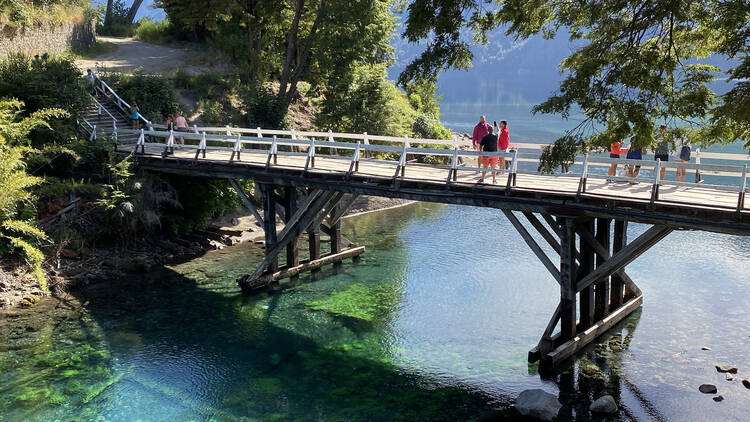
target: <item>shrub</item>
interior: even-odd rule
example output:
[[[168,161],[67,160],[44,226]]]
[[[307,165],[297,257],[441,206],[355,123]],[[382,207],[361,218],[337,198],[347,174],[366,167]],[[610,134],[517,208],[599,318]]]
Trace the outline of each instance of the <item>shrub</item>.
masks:
[[[270,87],[264,86],[256,86],[254,87],[247,87],[241,92],[241,97],[245,113],[245,124],[249,127],[260,127],[270,129],[283,129],[289,126],[286,117],[286,107],[283,100],[279,100],[275,93]]]
[[[160,21],[154,21],[146,17],[144,17],[138,22],[134,32],[135,38],[145,42],[154,43],[166,43],[174,40],[172,25],[168,19],[164,19]]]
[[[223,109],[222,104],[216,101],[208,100],[199,100],[197,105],[202,114],[201,118],[205,125],[206,124],[212,125],[221,124],[225,121],[223,115]]]
[[[73,58],[69,56],[52,57],[44,54],[37,63],[25,55],[15,54],[0,62],[0,97],[13,97],[24,103],[26,115],[45,108],[58,108],[68,112],[69,118],[62,120],[49,120],[51,130],[43,126],[29,134],[33,144],[38,146],[44,143],[67,143],[76,136],[76,118],[83,114],[91,100],[80,70],[76,65]]]
[[[443,127],[439,120],[424,114],[418,114],[412,126],[412,130],[414,137],[429,139],[438,139],[442,140],[451,138],[451,132],[444,127]]]
[[[176,212],[166,212],[162,219],[164,230],[176,234],[188,233],[194,230],[205,228],[211,218],[222,215],[229,211],[236,209],[240,204],[240,200],[228,181],[220,179],[209,179],[170,175],[165,177],[165,182],[174,188],[177,200],[181,203],[191,205]]]

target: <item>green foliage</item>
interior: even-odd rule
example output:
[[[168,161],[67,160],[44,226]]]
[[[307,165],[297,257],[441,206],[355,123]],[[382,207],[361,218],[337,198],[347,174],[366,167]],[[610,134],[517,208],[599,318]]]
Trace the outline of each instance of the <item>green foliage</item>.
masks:
[[[135,101],[140,109],[140,113],[150,120],[158,122],[165,120],[166,116],[177,112],[180,107],[179,99],[169,79],[159,74],[147,74],[140,68],[134,71],[132,75],[120,73],[105,73],[100,75],[125,101],[131,104]]]
[[[154,21],[146,17],[144,17],[138,22],[134,32],[135,38],[145,42],[160,44],[174,41],[173,28],[169,20],[165,19],[158,21]]]
[[[276,95],[285,110],[296,95],[298,83],[303,80],[311,83],[314,87],[331,85],[342,79],[348,78],[354,68],[364,63],[389,63],[393,51],[389,44],[395,25],[390,9],[390,1],[378,0],[316,0],[305,2],[259,0],[246,5],[232,0],[220,0],[210,3],[181,0],[159,0],[155,4],[164,9],[177,30],[185,36],[198,40],[208,40],[212,47],[223,52],[238,65],[244,82],[251,86],[261,86],[274,80],[281,81]]]
[[[29,134],[29,138],[35,146],[51,143],[67,143],[76,136],[76,117],[81,115],[89,104],[90,100],[81,71],[75,64],[73,57],[65,56],[52,57],[44,54],[37,63],[27,56],[14,53],[0,63],[0,98],[7,97],[16,98],[24,103],[26,115],[48,108],[54,108],[66,111],[67,115],[62,114],[42,116],[48,124],[40,125],[38,130]]]
[[[587,136],[586,142],[592,146],[607,147],[611,142],[622,140],[622,128],[629,126],[642,142],[654,138],[655,122],[665,122],[673,128],[687,123],[694,129],[689,132],[693,144],[723,142],[744,139],[750,149],[750,117],[747,112],[750,70],[750,31],[749,27],[750,3],[738,0],[718,1],[692,1],[660,0],[647,2],[610,0],[569,2],[510,0],[496,3],[496,8],[485,11],[488,2],[481,0],[450,1],[446,0],[416,0],[410,3],[405,36],[410,41],[429,40],[427,49],[400,74],[399,81],[404,85],[419,78],[432,77],[445,68],[466,68],[473,58],[460,32],[464,29],[474,31],[474,42],[487,42],[487,32],[504,26],[507,35],[523,39],[539,34],[549,38],[568,32],[573,52],[560,64],[565,76],[557,93],[534,108],[535,112],[558,113],[567,118],[573,108],[580,109],[588,118],[573,133]],[[734,83],[726,94],[718,95],[710,86],[722,72],[716,67],[703,63],[702,59],[718,53],[730,59],[729,81]]]
[[[567,172],[569,168],[574,162],[577,154],[585,152],[586,145],[584,139],[579,136],[565,136],[556,140],[553,145],[543,147],[537,171],[550,174],[554,172],[559,166],[563,172]]]
[[[168,176],[164,180],[169,186],[173,187],[176,199],[181,203],[190,205],[182,209],[172,208],[164,213],[162,220],[164,230],[174,234],[181,234],[188,233],[194,230],[205,228],[210,219],[235,209],[240,205],[240,201],[228,180],[208,179],[180,176]]]
[[[106,16],[106,5],[102,4],[97,10],[98,14],[97,24],[97,33],[101,35],[121,37],[131,37],[135,35],[136,29],[136,25],[128,20],[129,7],[126,5],[124,0],[114,0],[112,4],[112,9],[108,20]]]
[[[245,124],[249,127],[259,127],[273,129],[283,129],[289,126],[286,117],[286,107],[283,101],[278,98],[270,87],[264,86],[249,86],[242,90],[241,95],[243,107],[245,114]]]
[[[37,242],[46,238],[45,234],[31,222],[20,219],[24,207],[30,207],[32,197],[31,188],[40,183],[42,179],[27,174],[23,155],[35,153],[33,149],[27,146],[29,133],[38,127],[47,125],[45,118],[60,114],[60,110],[40,110],[25,118],[21,117],[23,104],[16,100],[0,100],[0,192],[0,257],[21,251],[43,291],[47,290],[46,278],[42,268],[44,257],[41,251],[35,246]]]
[[[226,121],[224,117],[223,108],[222,104],[217,101],[207,100],[199,100],[197,104],[198,109],[201,111],[201,118],[204,124],[213,125],[217,125],[222,123]]]
[[[370,134],[396,136],[410,135],[416,114],[405,95],[392,82],[387,80],[385,66],[364,66],[358,69],[353,76],[351,83],[346,87],[337,87],[330,89],[322,103],[317,119],[318,125],[338,131],[359,133],[366,132]]]

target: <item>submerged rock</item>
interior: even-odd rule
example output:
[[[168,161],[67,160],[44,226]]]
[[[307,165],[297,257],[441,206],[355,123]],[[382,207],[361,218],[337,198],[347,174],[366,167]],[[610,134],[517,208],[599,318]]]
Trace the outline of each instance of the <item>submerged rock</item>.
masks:
[[[614,399],[611,395],[605,395],[592,402],[589,409],[592,413],[611,414],[618,412],[618,407]]]
[[[716,368],[718,372],[723,373],[727,373],[736,374],[738,370],[737,367],[730,365],[716,365]]]
[[[532,417],[545,421],[551,421],[556,417],[559,410],[562,406],[556,396],[539,389],[534,389],[521,392],[515,401],[515,409],[522,415]]]
[[[728,373],[726,373],[725,376],[726,380],[731,381],[734,379],[733,376]]]
[[[720,402],[724,400],[723,396],[720,395],[718,396],[713,397],[713,400],[716,402]]]
[[[715,385],[711,384],[703,384],[699,387],[699,391],[705,394],[713,394],[717,393],[717,389]]]
[[[747,388],[750,389],[750,378],[747,378],[742,380],[742,384]]]
[[[712,349],[708,347],[705,347],[705,346],[700,349],[706,351],[711,351]]]

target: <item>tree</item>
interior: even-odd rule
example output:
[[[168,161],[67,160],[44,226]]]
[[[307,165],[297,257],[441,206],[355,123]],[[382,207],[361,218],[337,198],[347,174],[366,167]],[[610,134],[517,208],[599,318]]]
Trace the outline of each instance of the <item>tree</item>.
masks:
[[[384,63],[391,59],[392,49],[388,43],[393,33],[394,21],[388,0],[279,0],[219,0],[210,4],[183,0],[159,0],[156,4],[164,9],[175,26],[193,35],[207,37],[213,33],[216,45],[228,52],[240,66],[244,80],[249,85],[261,85],[270,81],[279,81],[277,96],[286,109],[297,93],[298,83],[303,80],[310,82],[314,88],[331,85],[337,79],[350,78],[354,68],[362,63]]]
[[[489,30],[504,26],[507,34],[521,40],[538,34],[550,38],[567,33],[575,50],[560,64],[565,77],[556,93],[534,108],[533,112],[558,113],[566,118],[576,106],[587,117],[578,128],[559,140],[561,144],[572,136],[585,135],[586,147],[604,147],[631,134],[642,144],[653,143],[656,128],[661,122],[674,127],[688,125],[688,135],[694,143],[730,142],[743,138],[750,149],[750,114],[747,110],[750,102],[750,42],[750,3],[742,0],[639,0],[586,0],[573,2],[509,0],[495,2],[496,7],[483,14],[484,0],[414,0],[409,6],[405,37],[410,41],[429,39],[427,49],[402,72],[399,80],[402,85],[421,77],[430,77],[447,68],[467,68],[472,59],[469,43],[461,32],[472,31],[474,42],[486,42]],[[719,95],[712,88],[712,83],[724,72],[732,84],[728,92]],[[718,54],[724,55],[730,67],[722,70],[706,59]]]

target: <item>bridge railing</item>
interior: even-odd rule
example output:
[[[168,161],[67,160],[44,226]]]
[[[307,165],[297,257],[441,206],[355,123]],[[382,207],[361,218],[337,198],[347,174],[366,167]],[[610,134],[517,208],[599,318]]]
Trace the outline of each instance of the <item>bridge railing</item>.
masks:
[[[98,74],[94,72],[95,82],[94,86],[97,91],[112,99],[115,105],[129,118],[131,106],[117,94],[115,90],[110,87],[105,81],[100,78]],[[152,122],[147,119],[138,111],[138,118],[149,128],[153,128],[154,126]],[[97,102],[97,104],[102,105]]]
[[[510,190],[516,187],[518,175],[540,175],[537,171],[519,169],[519,162],[540,162],[527,153],[520,153],[518,149],[508,152],[480,152],[471,150],[409,147],[405,144],[399,145],[364,144],[358,137],[355,142],[308,139],[283,138],[276,135],[265,137],[219,134],[150,130],[118,129],[122,133],[136,133],[140,135],[135,148],[136,153],[144,153],[146,147],[158,147],[165,157],[174,152],[176,139],[181,137],[188,141],[195,141],[181,147],[195,152],[194,159],[206,158],[206,151],[222,151],[230,153],[222,159],[230,162],[241,161],[241,154],[263,155],[266,166],[278,165],[278,156],[305,157],[304,166],[305,171],[315,168],[315,158],[319,156],[327,159],[344,160],[349,162],[348,174],[358,172],[360,163],[378,163],[394,167],[393,179],[407,178],[407,167],[432,168],[439,174],[445,172],[439,179],[448,183],[463,182],[459,176],[480,171],[507,174],[506,189]],[[736,165],[666,162],[659,160],[646,160],[618,159],[589,154],[578,157],[576,162],[580,164],[580,171],[560,173],[549,176],[579,179],[577,195],[587,194],[589,179],[605,179],[612,182],[650,183],[652,187],[651,202],[660,201],[660,187],[666,185],[707,188],[738,193],[737,210],[744,210],[748,176],[747,165]],[[682,169],[724,177],[738,178],[740,183],[716,184],[706,184],[701,181],[691,182],[681,182],[664,180],[660,178],[661,169]],[[612,165],[636,167],[651,172],[640,172],[636,177],[622,176],[611,176],[590,171],[592,167],[607,167]],[[507,165],[492,169],[476,167],[466,163],[474,163],[480,157],[493,157]],[[419,164],[409,160],[409,156],[440,156],[448,160],[450,164]],[[213,154],[209,159],[216,160],[221,158]],[[371,158],[375,153],[383,153],[377,158]],[[741,155],[731,159],[742,161]],[[264,136],[271,134],[260,132]],[[152,140],[164,140],[159,143]]]

